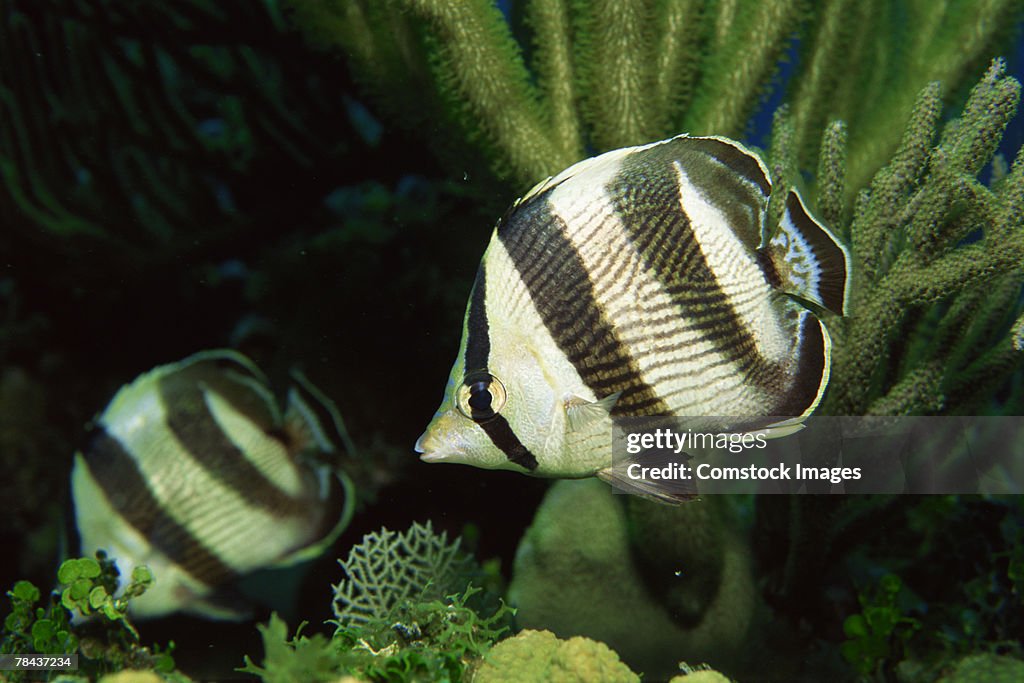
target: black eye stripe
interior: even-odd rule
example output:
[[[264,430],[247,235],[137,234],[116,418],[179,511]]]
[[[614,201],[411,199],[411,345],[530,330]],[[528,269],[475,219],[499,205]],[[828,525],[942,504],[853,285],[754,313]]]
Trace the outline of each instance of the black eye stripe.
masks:
[[[468,402],[474,413],[478,412],[491,412],[492,396],[487,386],[482,383],[475,383],[470,389],[470,395]]]

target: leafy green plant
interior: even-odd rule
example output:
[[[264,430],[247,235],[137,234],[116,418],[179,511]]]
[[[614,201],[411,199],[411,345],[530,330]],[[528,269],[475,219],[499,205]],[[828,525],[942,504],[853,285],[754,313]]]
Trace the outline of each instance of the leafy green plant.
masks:
[[[78,558],[65,561],[58,570],[58,582],[67,586],[61,593],[61,603],[67,609],[87,617],[96,614],[101,614],[112,622],[119,622],[138,640],[138,633],[127,619],[128,604],[131,598],[141,595],[152,585],[153,577],[149,569],[143,566],[135,567],[132,572],[131,582],[126,586],[121,596],[115,597],[117,588],[116,575],[112,575],[109,571],[104,573],[99,562],[90,558]]]
[[[953,656],[962,656],[987,651],[1020,655],[1024,653],[1019,636],[1024,620],[1021,608],[1024,603],[1024,504],[1014,498],[999,506],[987,501],[983,510],[1004,515],[991,539],[984,546],[984,551],[975,553],[971,567],[971,575],[953,583],[957,592],[947,602],[934,610],[942,619],[941,637],[946,652]],[[980,513],[971,514],[962,513],[964,527],[973,520],[976,526]]]
[[[880,669],[885,661],[899,658],[908,639],[920,626],[919,620],[906,616],[896,602],[902,587],[902,582],[898,576],[889,573],[883,577],[874,589],[859,596],[862,612],[847,617],[843,626],[847,639],[841,646],[842,655],[860,674],[868,674]]]
[[[313,683],[330,680],[341,667],[340,652],[324,634],[318,633],[311,637],[301,634],[307,623],[302,621],[293,638],[289,638],[287,624],[274,612],[267,624],[257,626],[261,634],[265,652],[263,666],[258,666],[246,655],[245,664],[239,671],[258,675],[264,682],[273,683],[301,680]]]
[[[67,613],[63,610],[48,609],[37,605],[41,596],[39,589],[30,582],[22,580],[17,582],[7,594],[12,603],[12,611],[4,620],[4,636],[0,644],[0,652],[7,654],[20,653],[61,654],[75,651],[78,646],[78,639],[71,631]]]
[[[73,558],[62,562],[57,573],[59,587],[44,598],[38,587],[28,581],[19,581],[7,592],[13,611],[5,618],[0,636],[0,654],[81,654],[80,671],[91,676],[127,668],[152,669],[167,675],[174,671],[173,646],[146,648],[139,643],[139,634],[127,619],[130,600],[146,591],[153,581],[152,573],[145,566],[134,569],[130,582],[118,596],[118,569],[100,550],[96,558]],[[22,681],[24,672],[7,672],[9,681]],[[75,616],[86,617],[82,623],[73,623]]]

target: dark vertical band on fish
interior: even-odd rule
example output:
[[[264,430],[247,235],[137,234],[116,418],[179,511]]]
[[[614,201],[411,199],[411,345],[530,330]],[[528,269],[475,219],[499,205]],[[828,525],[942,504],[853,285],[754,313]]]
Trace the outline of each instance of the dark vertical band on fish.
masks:
[[[568,237],[564,220],[554,213],[545,197],[539,197],[513,215],[513,219],[498,230],[499,239],[508,252],[546,328],[558,347],[576,369],[583,381],[599,399],[621,391],[621,395],[613,410],[613,415],[644,415],[665,413],[669,409],[644,380],[637,365],[605,316],[594,292],[594,285],[583,261]]]
[[[490,337],[486,301],[486,283],[487,275],[484,267],[481,263],[474,285],[467,314],[467,338],[464,362],[467,378],[475,371],[487,369],[490,352]],[[515,434],[505,418],[499,414],[478,423],[494,445],[502,451],[509,460],[531,471],[536,469],[538,465],[537,459]]]
[[[800,345],[797,350],[798,368],[794,374],[794,386],[782,396],[785,400],[777,404],[773,411],[774,416],[798,416],[806,413],[819,397],[822,383],[828,381],[825,376],[827,364],[825,334],[818,319],[808,313],[804,313],[799,331]]]
[[[764,197],[771,195],[772,185],[764,170],[753,155],[735,144],[719,138],[698,138],[682,138],[689,149],[700,151],[732,170],[735,174],[756,186]],[[670,144],[681,138],[670,140]]]
[[[467,375],[475,371],[487,369],[488,360],[490,353],[490,344],[489,325],[486,313],[486,271],[481,263],[472,290],[469,307],[467,314],[466,331],[467,336],[464,365]]]
[[[85,452],[85,460],[93,480],[98,483],[108,501],[126,523],[133,527],[157,549],[194,578],[211,587],[235,578],[236,572],[166,512],[151,490],[135,459],[114,436],[101,429],[93,435],[90,446]]]
[[[662,154],[642,156],[638,161],[627,160],[625,168],[606,190],[630,242],[640,255],[649,271],[654,274],[677,307],[676,312],[689,330],[699,330],[703,339],[714,345],[718,352],[762,389],[777,387],[783,380],[783,371],[763,357],[751,332],[742,321],[729,297],[719,284],[719,278],[705,258],[694,234],[684,207],[680,204],[680,178],[674,171],[675,156],[669,144],[660,146]],[[735,187],[725,196],[714,194],[715,188],[703,187],[698,190],[717,208],[726,205],[744,190]],[[715,173],[707,170],[711,162],[697,158],[689,160],[688,171],[699,177],[714,177]],[[743,220],[755,227],[760,215],[754,213]],[[663,348],[664,352],[680,353],[683,349]],[[750,195],[746,198],[753,205],[756,197]],[[729,187],[728,177],[721,186]]]
[[[279,488],[252,463],[246,453],[237,447],[225,433],[210,411],[205,399],[203,388],[187,381],[183,377],[170,376],[159,381],[159,391],[165,406],[175,406],[166,411],[166,422],[169,429],[209,476],[250,504],[279,516],[305,516],[311,501],[293,498]],[[282,454],[287,452],[282,443]]]

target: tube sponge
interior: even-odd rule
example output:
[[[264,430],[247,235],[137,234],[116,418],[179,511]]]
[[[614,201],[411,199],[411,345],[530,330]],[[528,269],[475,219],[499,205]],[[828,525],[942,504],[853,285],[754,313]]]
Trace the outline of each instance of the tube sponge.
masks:
[[[613,495],[606,484],[597,480],[557,481],[549,491],[518,548],[509,593],[520,628],[549,629],[560,637],[581,635],[608,643],[634,670],[643,670],[647,676],[672,676],[679,660],[707,661],[714,665],[736,667],[738,656],[749,649],[748,634],[758,603],[746,541],[729,523],[723,501],[715,497],[673,508]],[[655,526],[645,516],[649,514],[657,518]],[[657,532],[657,524],[672,529]]]

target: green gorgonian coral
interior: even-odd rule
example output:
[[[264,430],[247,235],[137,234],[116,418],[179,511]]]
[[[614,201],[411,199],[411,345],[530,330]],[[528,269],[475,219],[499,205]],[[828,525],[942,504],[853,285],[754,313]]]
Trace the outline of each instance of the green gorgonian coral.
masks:
[[[358,625],[377,620],[388,621],[408,601],[420,602],[439,599],[465,589],[474,565],[472,558],[460,551],[460,537],[449,543],[446,532],[434,534],[430,520],[425,524],[414,523],[406,532],[399,533],[385,529],[365,535],[361,543],[351,549],[346,560],[338,560],[347,577],[334,586],[333,610],[339,625]]]
[[[938,83],[929,84],[920,94],[895,156],[858,195],[851,221],[835,221],[849,237],[855,260],[850,316],[832,325],[836,339],[835,378],[823,410],[833,414],[902,414],[921,412],[986,413],[996,409],[990,400],[1024,356],[1014,341],[1014,320],[1021,312],[1021,285],[1024,280],[1024,156],[1019,155],[1008,173],[1002,161],[994,167],[992,184],[984,186],[977,177],[996,150],[1005,127],[1016,111],[1021,85],[1004,74],[1004,64],[997,59],[971,93],[962,115],[937,131],[941,108]],[[819,173],[819,196],[839,195],[843,178],[827,173]],[[821,167],[841,167],[841,142],[823,148]],[[1020,386],[1001,408],[1008,413],[1021,410]],[[838,128],[830,128],[826,141],[838,135]]]
[[[514,31],[491,0],[289,0],[295,22],[315,41],[343,52],[355,76],[374,94],[383,112],[412,126],[429,126],[442,147],[446,138],[470,139],[520,190],[594,152],[641,143],[683,132],[739,137],[795,37],[800,38],[800,52],[790,90],[794,142],[802,165],[811,160],[828,119],[846,120],[852,135],[847,168],[852,190],[860,187],[896,147],[900,123],[919,92],[929,81],[940,80],[953,92],[990,60],[997,45],[1010,36],[1023,11],[1019,1],[1001,0],[979,3],[970,0],[838,1],[738,0],[717,3],[694,0],[529,0],[511,3]]]

